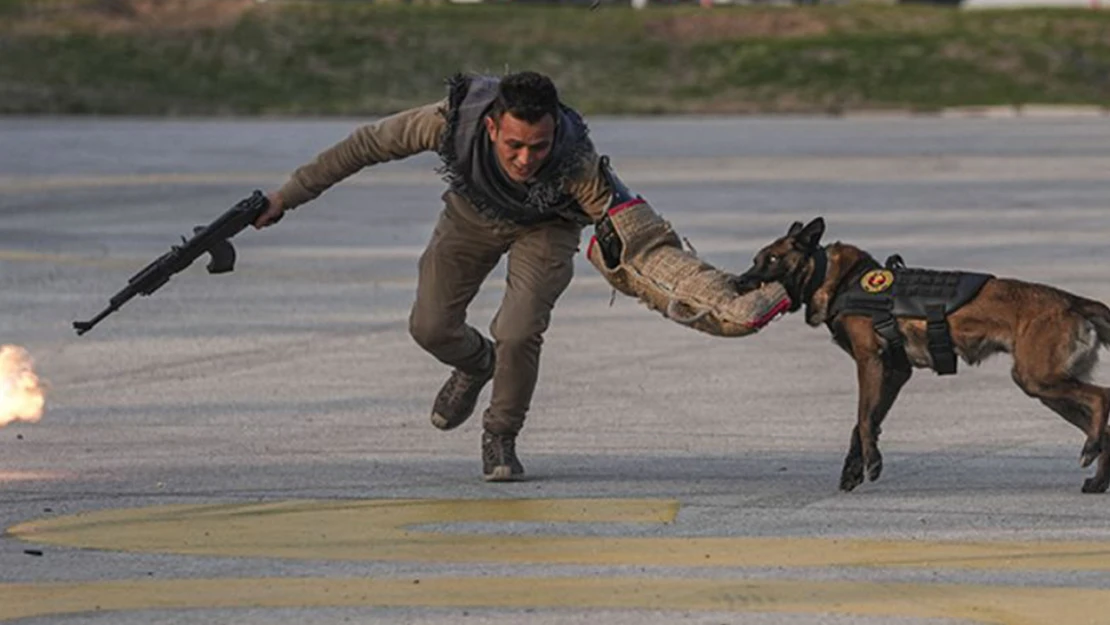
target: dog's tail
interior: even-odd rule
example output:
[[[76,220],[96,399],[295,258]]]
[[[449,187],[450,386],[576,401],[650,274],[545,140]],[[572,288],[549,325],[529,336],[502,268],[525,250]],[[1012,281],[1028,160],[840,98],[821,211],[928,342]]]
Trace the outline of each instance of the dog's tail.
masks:
[[[1104,346],[1110,346],[1110,308],[1101,302],[1096,301],[1084,298],[1076,298],[1074,305],[1074,310],[1083,317],[1093,324],[1098,337],[1099,343]]]

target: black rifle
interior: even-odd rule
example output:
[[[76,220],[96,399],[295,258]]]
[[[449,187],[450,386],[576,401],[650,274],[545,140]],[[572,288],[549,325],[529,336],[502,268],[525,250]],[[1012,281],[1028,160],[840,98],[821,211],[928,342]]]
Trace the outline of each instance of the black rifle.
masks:
[[[198,258],[207,252],[211,257],[206,269],[212,274],[225,273],[233,270],[236,257],[235,251],[229,240],[255,221],[269,206],[268,198],[257,189],[250,197],[242,200],[208,225],[194,227],[194,237],[187,240],[182,236],[182,244],[172,246],[171,250],[151,263],[132,277],[124,288],[111,298],[109,306],[91,320],[72,322],[79,336],[85,333],[136,295],[148,296],[163,286],[173,275],[186,269]]]

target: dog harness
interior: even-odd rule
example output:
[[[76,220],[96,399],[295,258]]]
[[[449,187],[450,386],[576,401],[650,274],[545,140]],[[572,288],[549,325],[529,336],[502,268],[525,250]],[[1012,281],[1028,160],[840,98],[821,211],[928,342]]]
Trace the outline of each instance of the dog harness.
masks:
[[[947,317],[973,299],[987,281],[994,276],[990,274],[956,271],[942,271],[919,268],[907,268],[900,255],[892,255],[882,267],[872,259],[865,261],[842,282],[830,306],[829,319],[839,315],[870,315],[876,332],[887,341],[887,352],[893,367],[906,370],[910,366],[905,351],[905,342],[897,324],[897,318],[926,318],[927,346],[937,375],[956,374],[957,360],[952,343]]]

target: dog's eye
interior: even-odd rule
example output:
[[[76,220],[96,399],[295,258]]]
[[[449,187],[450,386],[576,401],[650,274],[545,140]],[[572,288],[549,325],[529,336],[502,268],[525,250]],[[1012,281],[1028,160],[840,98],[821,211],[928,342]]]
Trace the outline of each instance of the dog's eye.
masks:
[[[780,258],[779,256],[775,255],[770,255],[767,260],[769,264],[775,264],[779,262]]]

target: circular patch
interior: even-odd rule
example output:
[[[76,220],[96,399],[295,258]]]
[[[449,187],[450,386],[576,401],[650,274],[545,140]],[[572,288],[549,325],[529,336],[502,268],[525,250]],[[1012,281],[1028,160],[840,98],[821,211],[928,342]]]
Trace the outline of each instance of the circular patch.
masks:
[[[860,280],[861,287],[868,293],[878,293],[890,288],[894,281],[894,275],[890,270],[884,269],[876,269],[866,273]]]

